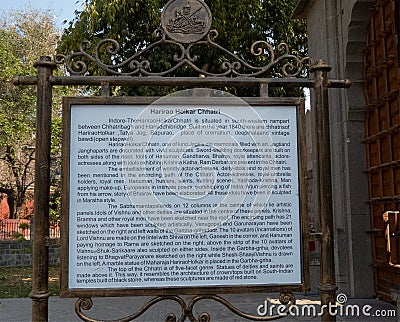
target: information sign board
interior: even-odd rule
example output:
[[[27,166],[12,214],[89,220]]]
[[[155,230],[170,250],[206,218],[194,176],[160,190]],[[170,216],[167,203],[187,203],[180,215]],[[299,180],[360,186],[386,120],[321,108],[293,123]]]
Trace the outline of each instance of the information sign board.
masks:
[[[302,249],[299,192],[299,170],[297,104],[272,105],[268,103],[238,106],[222,98],[198,101],[140,103],[129,100],[105,100],[68,98],[64,102],[64,173],[63,240],[64,262],[62,282],[63,295],[90,294],[100,291],[124,290],[133,294],[150,294],[156,289],[192,289],[216,287],[220,288],[251,287],[270,285],[302,285]]]

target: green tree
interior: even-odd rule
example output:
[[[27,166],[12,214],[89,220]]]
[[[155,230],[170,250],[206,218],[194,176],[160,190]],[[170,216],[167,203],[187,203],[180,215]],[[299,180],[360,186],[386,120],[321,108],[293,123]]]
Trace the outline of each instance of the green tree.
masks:
[[[219,35],[215,40],[218,44],[251,63],[259,66],[265,64],[268,57],[264,56],[255,57],[250,51],[251,46],[255,41],[264,40],[276,47],[279,43],[284,42],[301,55],[306,55],[307,49],[306,26],[304,21],[290,19],[297,0],[212,0],[205,0],[213,15],[212,29],[216,29]],[[83,0],[82,4],[84,9],[76,12],[75,18],[64,31],[58,49],[59,53],[66,53],[77,50],[80,43],[88,39],[94,46],[102,39],[109,38],[117,40],[122,47],[117,54],[109,55],[109,60],[103,56],[105,63],[117,63],[123,61],[155,41],[153,31],[159,27],[162,7],[166,4],[168,0],[134,1],[108,0]],[[198,56],[198,65],[210,72],[216,72],[224,59],[224,54],[217,50],[199,47],[192,51]],[[180,49],[173,46],[158,51],[154,50],[150,53],[148,59],[151,64],[151,70],[155,72],[168,69],[174,63],[172,57]],[[195,72],[183,68],[175,72],[174,76],[195,76]],[[95,75],[102,72],[95,70],[88,70],[91,74]],[[148,94],[146,88],[143,93],[135,89],[135,94]],[[132,89],[127,89],[121,93],[132,94]]]
[[[37,75],[33,64],[42,55],[54,54],[57,41],[59,36],[50,12],[41,12],[29,8],[21,12],[14,12],[8,17],[2,17],[0,24],[0,148],[0,193],[7,194],[10,211],[10,218],[14,218],[21,214],[21,209],[25,202],[28,190],[33,188],[34,182],[33,166],[34,162],[36,98],[36,92],[34,87],[13,87],[10,82],[12,77],[16,75]]]
[[[34,124],[34,97],[30,90],[22,90],[12,87],[10,80],[15,73],[19,74],[29,72],[21,63],[21,59],[18,54],[18,41],[14,31],[2,29],[0,32],[0,61],[2,62],[0,74],[0,157],[1,173],[0,192],[6,194],[10,210],[10,217],[14,218],[17,212],[23,204],[27,190],[33,183],[33,179],[32,166],[34,158],[34,141],[32,136]]]

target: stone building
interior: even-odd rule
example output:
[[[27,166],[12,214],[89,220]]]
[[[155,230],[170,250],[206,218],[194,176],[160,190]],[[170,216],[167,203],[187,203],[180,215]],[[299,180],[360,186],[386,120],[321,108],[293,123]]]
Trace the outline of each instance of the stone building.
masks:
[[[400,29],[400,1],[384,0],[299,0],[293,17],[307,19],[309,42],[309,57],[323,59],[333,68],[329,75],[332,79],[350,79],[354,85],[349,89],[330,89],[330,109],[333,186],[334,193],[333,200],[334,207],[336,280],[340,292],[345,292],[348,296],[367,297],[375,295],[385,300],[390,300],[391,290],[400,286],[399,246],[397,216],[396,211],[400,210],[400,129],[399,67],[400,47],[398,34]],[[312,215],[316,217],[315,208]]]

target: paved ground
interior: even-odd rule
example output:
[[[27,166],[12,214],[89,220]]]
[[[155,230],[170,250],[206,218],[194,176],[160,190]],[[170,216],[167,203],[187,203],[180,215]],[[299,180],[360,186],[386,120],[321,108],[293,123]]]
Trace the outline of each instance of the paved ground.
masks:
[[[350,299],[337,309],[339,313],[336,319],[337,321],[382,322],[396,322],[397,318],[393,316],[396,312],[396,306],[374,299]],[[120,298],[93,298],[93,308],[83,312],[89,317],[95,320],[119,320],[132,314],[151,298],[145,297],[122,297]],[[279,305],[275,294],[268,295],[256,294],[226,295],[224,297],[239,308],[247,313],[259,316],[258,311],[262,314],[267,306],[267,312],[275,305]],[[20,322],[31,321],[31,301],[28,297],[23,299],[0,299],[0,322]],[[73,310],[77,299],[62,299],[52,296],[49,300],[49,322],[65,322],[82,321]],[[208,312],[211,316],[211,321],[222,322],[250,321],[239,317],[215,301],[203,300],[195,305],[193,310],[196,318],[200,312]],[[320,317],[312,317],[306,312],[310,312],[315,304],[315,312],[318,313],[320,309],[318,296],[312,295],[305,296],[295,293],[298,305],[294,310],[304,314],[299,316],[288,316],[278,321],[320,321]],[[180,313],[180,306],[172,301],[162,301],[155,305],[144,314],[134,321],[154,322],[159,321],[164,321],[164,316],[169,313],[174,313],[179,321]],[[192,297],[183,297],[187,304]]]

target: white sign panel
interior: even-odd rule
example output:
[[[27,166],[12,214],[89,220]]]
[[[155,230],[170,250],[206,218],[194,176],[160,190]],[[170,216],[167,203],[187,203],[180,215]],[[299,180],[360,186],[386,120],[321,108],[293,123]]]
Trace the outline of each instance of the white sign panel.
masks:
[[[302,284],[298,172],[298,160],[296,106],[273,106],[241,107],[225,105],[170,106],[156,105],[70,105],[70,125],[68,245],[68,289],[106,289],[202,286],[285,285]]]

